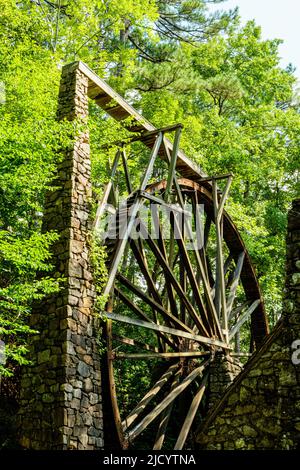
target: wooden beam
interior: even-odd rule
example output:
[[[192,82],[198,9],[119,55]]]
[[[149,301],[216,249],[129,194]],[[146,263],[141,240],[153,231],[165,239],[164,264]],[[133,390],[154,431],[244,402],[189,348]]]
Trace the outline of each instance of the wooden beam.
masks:
[[[147,323],[151,324],[156,325],[138,306],[134,303],[119,289],[115,286],[114,289],[117,294],[122,301],[134,312],[140,317],[144,319]],[[168,343],[171,348],[175,348],[176,346],[172,341],[158,330],[158,336],[162,339],[167,343]]]
[[[185,352],[165,353],[142,353],[115,353],[114,356],[115,359],[163,359],[184,358],[194,358],[206,356],[210,356],[210,352],[190,351]],[[125,343],[128,344],[130,343]]]
[[[232,282],[230,287],[230,291],[228,295],[227,302],[227,312],[228,316],[232,309],[238,286],[242,270],[245,257],[245,251],[241,252],[238,258],[238,259],[234,273]]]
[[[247,320],[249,316],[253,313],[260,303],[261,302],[260,298],[252,303],[249,309],[242,315],[234,326],[230,331],[229,336],[229,340],[231,341],[232,339],[242,326]]]
[[[228,344],[228,322],[226,300],[225,286],[224,265],[223,255],[222,238],[222,229],[221,229],[223,206],[219,205],[217,190],[217,185],[215,180],[213,180],[213,186],[212,184],[213,193],[214,211],[215,221],[217,240],[217,261],[216,278],[215,301],[216,309],[221,319],[221,311],[222,313],[222,320],[223,332],[225,332],[225,339]],[[222,200],[222,204],[224,205],[226,199]]]
[[[164,257],[155,243],[148,233],[146,241],[158,260],[162,267],[166,275],[174,287],[175,290],[182,300],[190,314],[196,323],[200,331],[204,333],[206,336],[210,336],[201,319],[198,315],[196,311],[186,296],[185,292],[183,291],[181,286],[175,277],[172,270],[167,263]]]
[[[184,331],[172,328],[167,327],[163,325],[159,325],[141,320],[136,319],[117,314],[104,311],[103,313],[104,317],[117,321],[149,329],[155,331],[157,331],[184,338],[203,344],[222,348],[226,350],[232,350],[227,344],[217,340],[198,335],[194,335]]]
[[[178,212],[183,214],[188,217],[192,216],[191,215],[190,213],[179,206],[176,205],[171,203],[168,203],[161,198],[157,196],[155,196],[146,191],[139,191],[139,195],[148,200],[164,207],[170,212]]]
[[[158,416],[190,385],[203,371],[207,365],[211,361],[206,361],[203,365],[193,370],[188,376],[184,378],[182,382],[163,399],[161,403],[160,403],[133,429],[127,433],[126,433],[125,437],[131,442],[142,432],[146,429],[149,424]]]
[[[122,423],[123,430],[126,431],[143,411],[150,402],[157,394],[168,381],[179,367],[179,362],[170,366],[167,370],[154,385],[147,393],[138,404],[130,413]]]
[[[121,157],[122,155],[122,161],[124,169],[125,177],[127,188],[128,194],[131,194],[133,190],[129,173],[128,165],[127,160],[125,148],[122,148]]]
[[[186,331],[192,333],[192,330],[187,326],[179,319],[177,318],[169,312],[160,304],[146,294],[137,287],[132,284],[129,280],[120,274],[118,274],[117,279],[132,292],[144,301],[154,310],[155,310],[166,318],[174,324]]]
[[[196,414],[200,405],[202,399],[206,388],[207,380],[208,376],[206,375],[203,379],[199,389],[193,399],[190,407],[187,414],[174,448],[174,450],[182,450],[184,446],[189,433]]]
[[[166,202],[168,202],[169,196],[175,175],[175,171],[176,167],[178,153],[180,140],[181,132],[181,127],[176,130],[172,151],[171,160],[169,166],[168,176],[167,181],[167,185],[165,191],[164,198]]]
[[[156,436],[155,442],[153,448],[153,450],[159,450],[162,448],[165,438],[167,427],[172,413],[174,402],[172,402],[162,413],[159,425]],[[175,375],[173,382],[171,386],[171,392],[178,386],[180,379],[181,371],[178,371]]]

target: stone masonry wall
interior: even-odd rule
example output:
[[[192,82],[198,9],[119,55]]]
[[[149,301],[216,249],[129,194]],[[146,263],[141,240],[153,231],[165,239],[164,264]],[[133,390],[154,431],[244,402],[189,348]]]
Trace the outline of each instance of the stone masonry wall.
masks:
[[[223,395],[225,391],[235,378],[242,370],[242,365],[237,359],[227,356],[221,352],[217,354],[214,360],[210,366],[209,381],[207,389],[208,389],[208,404],[209,408],[213,408]]]
[[[287,243],[287,269],[284,314],[272,333],[266,340],[260,349],[249,361],[244,370],[227,390],[220,402],[211,410],[197,437],[197,445],[202,449],[300,449],[300,366],[299,361],[300,355],[294,348],[293,344],[296,340],[300,340],[300,198],[294,202],[289,217]]]
[[[89,259],[88,243],[90,226],[89,215],[89,203],[91,196],[89,135],[86,129],[88,110],[87,92],[88,80],[77,68],[76,63],[63,68],[59,96],[58,119],[76,120],[81,125],[81,129],[70,148],[63,149],[63,158],[59,166],[56,179],[53,184],[56,189],[48,192],[46,199],[43,230],[57,230],[60,237],[53,247],[53,256],[54,272],[65,277],[66,281],[62,291],[35,306],[30,319],[30,325],[41,333],[32,338],[30,353],[33,365],[23,369],[19,418],[20,440],[23,447],[34,449],[99,449],[103,447],[103,426],[101,402],[100,364],[96,340],[95,320],[92,314],[93,301],[95,296]]]

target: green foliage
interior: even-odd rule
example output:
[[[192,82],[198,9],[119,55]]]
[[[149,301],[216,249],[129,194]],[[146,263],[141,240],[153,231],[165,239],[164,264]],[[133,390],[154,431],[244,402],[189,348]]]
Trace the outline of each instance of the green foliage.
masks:
[[[53,177],[61,146],[68,144],[69,130],[67,123],[55,122],[59,79],[62,64],[75,60],[83,60],[121,93],[158,127],[181,121],[184,125],[182,145],[187,154],[209,174],[233,172],[235,176],[228,210],[240,230],[256,266],[272,322],[278,318],[283,281],[286,214],[292,198],[299,195],[299,153],[300,137],[299,98],[295,92],[296,81],[291,67],[284,71],[279,65],[278,39],[263,41],[260,28],[252,22],[241,28],[237,12],[208,14],[205,0],[182,1],[168,0],[112,0],[104,2],[99,0],[58,1],[34,0],[0,0],[0,82],[5,84],[5,93],[0,93],[0,335],[8,345],[7,353],[10,361],[22,364],[29,334],[28,317],[32,301],[58,289],[58,281],[51,278],[49,248],[56,234],[40,234],[44,195]],[[100,198],[107,175],[107,167],[111,167],[116,148],[111,143],[128,137],[128,132],[92,104],[90,116],[95,200]],[[99,293],[105,276],[104,252],[95,238],[92,242],[92,256]],[[128,145],[128,162],[133,181],[138,180],[146,157],[141,148],[133,159]],[[35,280],[38,269],[49,273],[49,278]],[[98,309],[102,308],[104,300],[100,295]],[[121,194],[124,188],[118,186],[118,174],[116,184]]]

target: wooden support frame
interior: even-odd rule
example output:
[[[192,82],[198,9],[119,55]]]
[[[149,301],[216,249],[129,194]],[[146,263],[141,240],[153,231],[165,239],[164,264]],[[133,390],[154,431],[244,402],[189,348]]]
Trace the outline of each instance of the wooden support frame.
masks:
[[[125,286],[132,293],[130,299],[125,292],[121,292],[122,300],[132,312],[140,318],[130,320],[144,322],[143,327],[152,330],[149,326],[156,325],[157,329],[158,346],[152,352],[149,345],[142,346],[138,341],[123,337],[121,343],[125,345],[145,349],[146,353],[115,353],[114,357],[108,354],[111,384],[113,388],[112,360],[153,358],[172,362],[179,359],[182,365],[191,359],[196,360],[203,355],[219,349],[229,350],[229,342],[248,318],[252,315],[252,327],[257,345],[267,329],[261,302],[253,308],[260,295],[257,285],[245,296],[250,305],[235,308],[237,285],[255,277],[247,254],[224,208],[230,185],[232,175],[222,175],[212,178],[205,175],[201,169],[185,156],[179,148],[181,125],[173,125],[157,130],[104,82],[82,63],[78,63],[79,70],[88,77],[88,96],[114,118],[123,122],[133,135],[131,141],[139,140],[152,150],[148,164],[137,192],[131,183],[126,156],[126,147],[122,143],[112,167],[112,179],[108,183],[98,208],[95,223],[96,229],[107,202],[117,203],[113,179],[118,165],[122,160],[130,210],[129,224],[114,245],[107,243],[109,254],[109,281],[104,290],[105,295],[112,294],[122,257],[131,250],[135,258],[144,289],[144,278],[147,286],[147,292],[142,295],[131,287]],[[130,239],[130,233],[143,201],[147,200],[170,209],[175,214],[185,214],[186,187],[177,179],[177,175],[194,184],[195,197],[206,198],[205,190],[212,194],[212,186],[216,187],[212,203],[208,209],[204,230],[204,247],[192,256],[185,250],[186,240],[191,236],[192,220],[185,222],[178,245],[183,255],[178,257],[174,250],[175,240],[165,243],[162,236],[144,245],[140,240],[136,242]],[[215,288],[221,295],[218,309],[215,308],[214,294],[213,263],[209,263],[209,254],[206,250],[209,240],[210,223],[215,223],[218,228],[218,281]],[[148,188],[157,156],[168,162],[168,177],[160,194]],[[175,398],[162,409],[156,411],[161,418],[155,449],[161,447]],[[227,241],[236,266],[233,276],[226,280],[226,270],[222,256],[222,240]],[[201,401],[201,391],[197,391],[183,428],[189,429],[193,414]],[[109,333],[108,348],[112,348],[114,320],[107,318],[107,324]],[[227,185],[222,196],[217,188],[217,180],[228,178]],[[165,133],[175,131],[175,138],[173,143],[165,137]],[[176,446],[182,447],[186,437],[182,431]],[[111,394],[114,406],[117,410],[116,394],[114,389]],[[154,264],[155,274],[151,272],[153,256],[160,260]],[[132,302],[133,295],[142,300],[137,303]],[[147,315],[143,311],[142,302],[147,304]],[[164,289],[161,282],[162,275],[166,280]],[[112,304],[109,315],[115,315]],[[182,381],[171,392],[178,391]],[[239,258],[239,253],[244,253],[243,260]],[[235,251],[234,245],[239,246],[239,252]],[[126,122],[126,117],[130,117],[132,122]],[[233,319],[236,314],[237,320],[234,326]],[[116,216],[121,215],[116,208]],[[172,204],[175,198],[178,205]],[[227,327],[230,320],[230,333]],[[118,294],[119,284],[115,287]],[[198,182],[200,188],[195,189]],[[148,313],[150,307],[153,314]],[[226,289],[229,293],[226,299]]]

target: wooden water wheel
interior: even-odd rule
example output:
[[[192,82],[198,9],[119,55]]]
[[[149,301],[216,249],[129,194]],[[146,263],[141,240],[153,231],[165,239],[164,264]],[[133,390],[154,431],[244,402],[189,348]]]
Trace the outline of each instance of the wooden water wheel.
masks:
[[[106,435],[110,436],[107,445],[124,447],[181,449],[190,445],[189,437],[195,425],[199,424],[208,406],[206,392],[211,366],[217,354],[223,353],[230,362],[240,356],[250,355],[267,334],[268,328],[259,286],[248,253],[234,224],[224,208],[233,175],[196,178],[188,174],[177,158],[181,126],[174,126],[175,133],[174,144],[170,147],[166,142],[164,129],[150,132],[143,138],[148,147],[152,148],[147,167],[138,189],[132,189],[124,151],[118,150],[112,169],[111,179],[106,188],[96,216],[96,227],[103,216],[108,199],[115,202],[109,207],[113,217],[108,225],[104,242],[107,252],[108,281],[104,290],[108,300],[104,314],[104,333],[106,348],[102,366]],[[114,190],[113,181],[119,162],[122,163],[129,196],[119,206],[112,196]],[[155,183],[151,178],[157,155],[167,161],[168,177]],[[221,183],[225,187],[222,193],[218,187]]]

